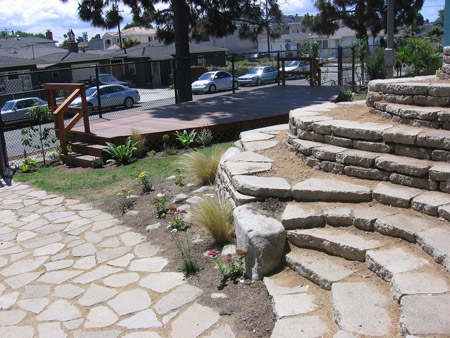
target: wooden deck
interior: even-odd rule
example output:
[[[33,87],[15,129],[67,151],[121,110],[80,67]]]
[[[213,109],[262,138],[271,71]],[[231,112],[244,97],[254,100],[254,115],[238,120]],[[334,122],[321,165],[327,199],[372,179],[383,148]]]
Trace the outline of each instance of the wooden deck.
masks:
[[[207,127],[213,130],[240,130],[278,123],[287,123],[289,110],[317,103],[329,102],[335,98],[339,91],[338,87],[316,87],[289,85],[287,86],[278,86],[266,87],[249,91],[239,91],[235,94],[230,94],[174,105],[144,110],[139,110],[89,121],[91,134],[85,134],[81,124],[74,127],[73,132],[85,141],[97,143],[112,142],[116,143],[121,142],[131,135],[132,129],[136,129],[149,140],[161,139],[162,134],[172,135],[176,130],[180,130]]]

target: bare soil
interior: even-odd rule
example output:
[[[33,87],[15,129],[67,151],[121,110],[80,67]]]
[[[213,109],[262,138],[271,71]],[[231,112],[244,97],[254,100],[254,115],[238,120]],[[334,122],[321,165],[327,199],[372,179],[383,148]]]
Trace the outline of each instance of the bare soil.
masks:
[[[225,311],[230,314],[222,317],[222,323],[229,324],[236,335],[243,338],[258,337],[270,337],[276,319],[272,309],[271,301],[263,282],[242,279],[235,283],[228,281],[225,286],[221,284],[222,276],[209,256],[207,252],[213,249],[221,252],[222,246],[215,244],[212,238],[203,228],[192,225],[187,232],[190,243],[191,255],[199,264],[200,270],[196,275],[188,277],[187,281],[191,284],[202,289],[204,294],[196,300],[202,304],[214,308],[218,312]],[[126,225],[147,236],[149,243],[160,247],[160,254],[168,259],[169,263],[166,269],[170,271],[179,271],[182,263],[181,255],[175,244],[167,227],[173,220],[173,215],[169,215],[162,219],[158,218],[153,202],[156,196],[160,192],[166,193],[170,206],[174,196],[181,193],[191,196],[196,195],[192,192],[201,186],[195,185],[178,186],[171,180],[164,179],[153,183],[154,191],[146,195],[140,195],[131,209],[139,214],[122,214],[115,203],[101,205],[102,209],[111,212]],[[160,228],[146,231],[146,226],[160,222]],[[223,298],[216,298],[218,293]],[[184,233],[178,233],[179,236],[184,236]],[[221,260],[226,262],[226,257]]]

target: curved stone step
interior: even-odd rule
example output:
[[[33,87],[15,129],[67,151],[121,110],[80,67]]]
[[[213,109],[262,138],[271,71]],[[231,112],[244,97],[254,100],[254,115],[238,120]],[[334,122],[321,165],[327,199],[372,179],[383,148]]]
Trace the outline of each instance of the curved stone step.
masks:
[[[312,250],[291,246],[291,251],[286,256],[286,262],[289,267],[305,278],[306,278],[326,290],[331,290],[332,284],[348,277],[356,272],[364,264],[351,261],[349,261],[339,257],[328,255],[320,251]]]

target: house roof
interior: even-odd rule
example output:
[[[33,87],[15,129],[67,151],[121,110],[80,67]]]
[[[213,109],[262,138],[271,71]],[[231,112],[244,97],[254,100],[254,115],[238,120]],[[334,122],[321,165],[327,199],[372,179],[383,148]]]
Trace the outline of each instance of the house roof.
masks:
[[[126,49],[126,53],[122,50],[112,54],[112,56],[117,57],[147,57],[155,60],[159,60],[172,59],[175,54],[175,44],[166,45],[162,43],[155,41],[142,44]],[[212,46],[202,45],[203,44],[190,43],[190,53],[222,52],[226,51],[226,49]]]
[[[148,28],[140,26],[134,26],[136,27],[131,27],[121,30],[121,37],[125,36],[144,35],[154,35],[156,34],[156,30],[152,28]],[[109,31],[111,32],[106,32],[103,36],[103,38],[110,36],[119,36],[118,31]]]

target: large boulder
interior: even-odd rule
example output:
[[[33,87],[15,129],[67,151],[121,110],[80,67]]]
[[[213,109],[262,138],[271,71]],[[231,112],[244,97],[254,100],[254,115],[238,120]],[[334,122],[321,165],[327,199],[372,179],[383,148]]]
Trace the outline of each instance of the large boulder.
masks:
[[[286,239],[285,229],[279,221],[256,213],[249,205],[244,205],[235,209],[233,213],[237,240],[237,249],[241,250],[246,252],[245,261],[245,276],[252,279],[261,279],[281,264],[284,252]]]

